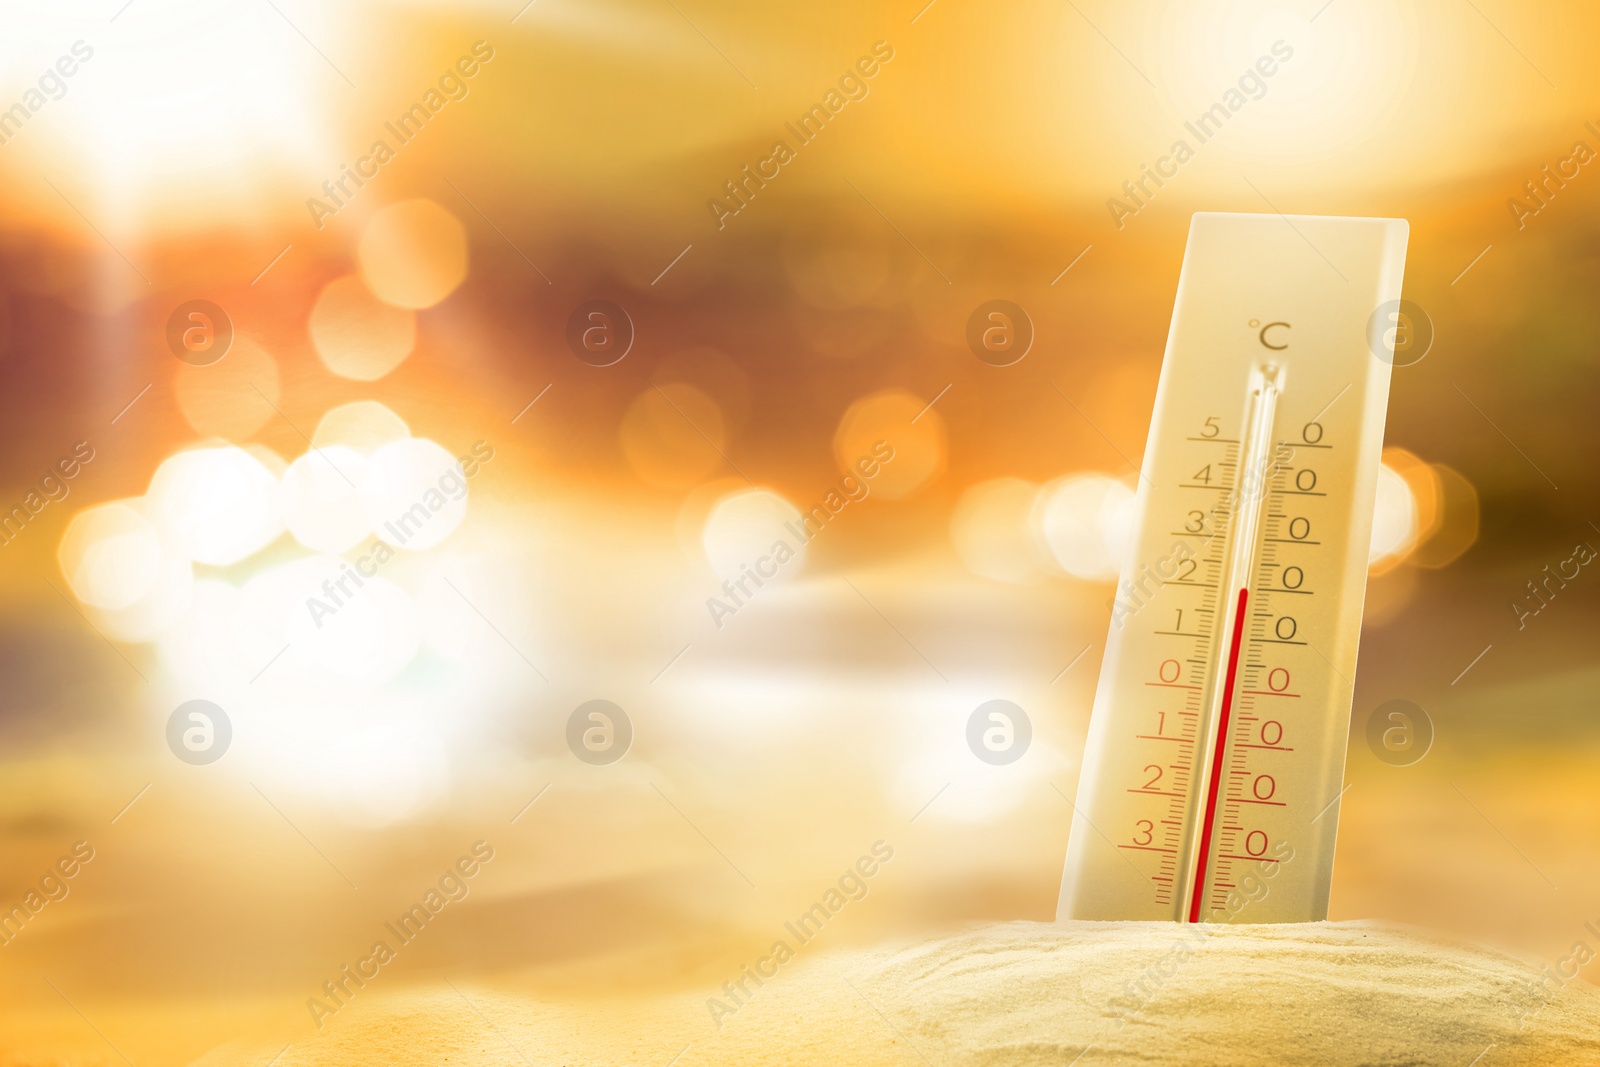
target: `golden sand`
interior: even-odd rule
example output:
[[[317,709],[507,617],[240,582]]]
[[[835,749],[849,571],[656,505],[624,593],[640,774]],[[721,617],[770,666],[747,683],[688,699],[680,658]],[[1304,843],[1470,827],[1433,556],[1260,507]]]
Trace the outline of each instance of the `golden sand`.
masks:
[[[376,1063],[638,1065],[985,1065],[1368,1064],[1476,1067],[1600,1064],[1600,992],[1580,980],[1539,984],[1539,967],[1484,949],[1442,943],[1416,931],[1362,921],[1271,926],[1193,927],[1162,923],[1013,923],[981,927],[913,945],[838,952],[793,961],[735,1005],[723,990],[705,989],[664,998],[556,1003],[464,981],[401,991],[366,990],[319,1033],[299,1035],[276,1061],[277,1067]],[[294,1034],[231,1044],[196,1060],[197,1067],[267,1063]],[[708,999],[733,1007],[714,1024]]]

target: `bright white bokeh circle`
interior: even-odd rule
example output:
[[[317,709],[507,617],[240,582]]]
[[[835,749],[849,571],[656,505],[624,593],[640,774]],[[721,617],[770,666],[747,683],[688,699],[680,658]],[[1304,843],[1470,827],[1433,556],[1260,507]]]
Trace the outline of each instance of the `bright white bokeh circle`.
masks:
[[[770,489],[750,488],[730,493],[712,507],[705,521],[701,539],[706,558],[719,579],[734,580],[747,571],[756,572],[763,582],[793,576],[804,562],[804,527],[800,511],[784,497]],[[811,528],[814,533],[820,523],[813,517]]]
[[[231,446],[182,451],[163,461],[152,478],[146,494],[154,515],[177,540],[180,550],[194,562],[222,566],[237,562],[258,551],[281,535],[283,527],[278,507],[278,485],[276,477],[261,461],[242,448]]]
[[[1404,477],[1385,464],[1380,464],[1375,498],[1372,533],[1368,560],[1369,566],[1410,551],[1417,537],[1417,504],[1411,488]]]
[[[114,610],[128,607],[149,593],[158,582],[162,568],[162,541],[158,529],[147,519],[135,501],[117,501],[92,507],[74,516],[64,534],[57,554],[62,572],[78,601],[98,608]]]
[[[369,535],[371,526],[358,493],[369,467],[366,457],[348,446],[332,445],[303,454],[290,464],[282,480],[280,502],[284,522],[290,532],[302,545],[319,552],[340,553],[352,548]]]
[[[1034,526],[1057,566],[1071,576],[1090,581],[1116,581],[1131,536],[1135,495],[1132,489],[1120,481],[1101,473],[1073,474],[1048,483],[1040,490],[1034,510]]]
[[[387,544],[418,552],[435,546],[451,534],[464,520],[467,510],[467,481],[458,459],[437,443],[424,438],[409,438],[388,443],[373,454],[360,490],[361,507],[374,533]]]
[[[1030,530],[1030,520],[1037,496],[1037,486],[1021,479],[1005,477],[977,483],[964,490],[952,514],[950,526],[951,538],[959,556],[971,572],[993,580],[1014,583],[1025,583],[1038,576],[1037,546]]]

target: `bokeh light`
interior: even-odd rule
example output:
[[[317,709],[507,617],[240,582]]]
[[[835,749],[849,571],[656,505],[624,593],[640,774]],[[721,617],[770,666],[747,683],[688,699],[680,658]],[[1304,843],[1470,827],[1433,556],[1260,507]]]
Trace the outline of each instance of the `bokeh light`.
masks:
[[[1034,484],[1018,478],[1006,477],[975,484],[964,491],[951,516],[951,539],[962,561],[973,573],[1002,582],[1026,583],[1040,575],[1036,540],[1030,525],[1038,489]]]
[[[1419,523],[1417,501],[1407,480],[1384,462],[1379,468],[1373,518],[1372,536],[1369,553],[1369,573],[1381,573],[1399,562],[1416,543]]]
[[[373,532],[385,543],[415,551],[431,548],[443,541],[460,525],[467,513],[468,485],[458,459],[436,442],[422,438],[409,438],[388,443],[373,454],[360,487],[360,504]]]
[[[726,446],[723,416],[719,405],[701,390],[684,383],[667,383],[638,393],[625,414],[618,432],[622,449],[631,467],[646,483],[663,488],[681,488],[691,485],[725,463],[724,454]]]
[[[353,547],[371,533],[371,526],[359,495],[359,488],[366,477],[368,462],[365,456],[348,446],[330,445],[301,455],[290,464],[281,482],[280,499],[283,521],[290,532],[302,545],[319,552],[338,553]]]
[[[1438,504],[1432,529],[1407,558],[1407,562],[1416,566],[1431,569],[1445,568],[1460,559],[1479,539],[1480,511],[1478,492],[1463,474],[1448,465],[1436,463],[1429,465],[1438,487]]]
[[[752,388],[751,375],[726,353],[712,348],[696,346],[675,352],[662,358],[652,370],[652,382],[664,387],[675,383],[689,385],[714,400],[722,416],[725,428],[730,434],[745,424],[751,412]]]
[[[312,309],[308,323],[308,331],[318,355],[331,372],[341,377],[362,381],[372,381],[387,375],[406,359],[415,345],[416,333],[415,311],[378,300],[358,276],[352,275],[336,279],[324,287]]]
[[[391,442],[408,438],[411,434],[407,423],[391,409],[378,401],[361,400],[334,407],[324,414],[312,436],[313,448],[325,449],[335,446],[345,446],[367,457]]]
[[[151,642],[182,620],[191,609],[195,580],[192,564],[178,551],[170,538],[164,538],[154,580],[146,591],[134,601],[118,608],[90,607],[96,625],[106,636],[118,641],[133,643]]]
[[[165,459],[152,478],[147,494],[156,517],[177,539],[182,552],[196,562],[220,566],[240,561],[276,539],[284,529],[278,507],[278,483],[272,472],[246,450],[236,447],[190,449]]]
[[[106,609],[127,608],[151,591],[156,584],[162,567],[162,541],[157,527],[142,512],[139,501],[117,501],[88,508],[74,516],[64,533],[57,554],[62,573],[76,597],[83,603]]]
[[[706,520],[702,540],[706,558],[719,578],[736,581],[746,573],[755,573],[757,584],[775,580],[787,581],[802,569],[805,552],[801,512],[781,495],[769,489],[751,488],[726,495],[712,508]]]
[[[1382,464],[1401,477],[1409,489],[1415,511],[1414,521],[1415,529],[1412,539],[1412,548],[1425,542],[1439,529],[1443,516],[1443,491],[1441,479],[1434,467],[1407,449],[1391,446],[1382,449],[1381,460]]]
[[[201,436],[241,441],[253,435],[278,414],[274,409],[281,399],[278,363],[267,350],[250,338],[236,333],[229,351],[223,359],[206,367],[178,363],[174,372],[174,390],[179,407],[188,423]]]
[[[468,248],[466,230],[454,215],[430,199],[413,199],[387,206],[376,213],[367,224],[357,251],[362,276],[368,288],[381,300],[396,307],[416,309],[432,307],[442,301],[462,283],[468,270]]]
[[[871,394],[852,403],[842,417],[834,434],[834,457],[841,471],[854,474],[861,460],[877,457],[882,465],[872,484],[873,492],[887,499],[904,499],[926,486],[943,471],[946,455],[944,424],[928,399],[921,399],[907,391],[895,389]],[[892,452],[892,459],[885,462],[879,453],[885,443]]]
[[[1135,494],[1126,484],[1104,474],[1074,474],[1052,481],[1039,490],[1033,513],[1034,527],[1058,567],[1071,576],[1090,581],[1116,581],[1132,530]]]

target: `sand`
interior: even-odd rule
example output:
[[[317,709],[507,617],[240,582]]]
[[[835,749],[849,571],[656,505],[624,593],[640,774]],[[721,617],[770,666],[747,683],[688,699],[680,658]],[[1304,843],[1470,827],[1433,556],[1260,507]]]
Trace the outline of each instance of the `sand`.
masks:
[[[265,1064],[289,1041],[275,1067],[374,1063],[588,1065],[918,1065],[1174,1065],[1178,1064],[1439,1065],[1443,1067],[1600,1064],[1600,991],[1580,980],[1537,988],[1538,966],[1486,950],[1445,944],[1416,931],[1366,922],[1203,928],[1153,923],[1011,923],[968,929],[943,939],[892,947],[824,953],[809,945],[716,1026],[705,1001],[722,991],[703,987],[678,996],[558,1003],[459,980],[432,988],[366,989],[322,1030],[231,1044],[203,1056],[196,1065]]]

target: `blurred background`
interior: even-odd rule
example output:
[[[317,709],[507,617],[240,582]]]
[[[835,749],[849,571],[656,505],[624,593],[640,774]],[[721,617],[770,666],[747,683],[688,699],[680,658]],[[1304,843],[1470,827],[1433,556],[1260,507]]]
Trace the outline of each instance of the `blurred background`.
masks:
[[[1588,53],[1600,16],[1582,3],[1294,2],[734,4],[721,0],[547,0],[459,3],[99,0],[56,7],[7,3],[0,48],[0,658],[0,906],[25,908],[0,948],[0,1062],[183,1063],[245,1033],[314,1041],[312,999],[480,840],[495,854],[378,980],[391,990],[450,978],[584,997],[675,990],[710,997],[881,839],[895,855],[824,934],[832,947],[932,932],[959,921],[1052,918],[1081,752],[1188,225],[1194,210],[1406,217],[1412,226],[1405,290],[1431,343],[1394,375],[1331,917],[1401,920],[1554,964],[1600,919],[1598,578],[1574,557],[1600,542],[1596,422],[1600,77]],[[967,718],[990,699],[1023,708],[1032,738],[1021,759],[994,767],[967,748]],[[968,318],[989,300],[1012,301],[1032,339],[1020,359],[968,347]],[[1369,716],[1393,699],[1415,704],[1431,744],[1400,759],[1367,743]],[[1282,42],[1290,53],[1204,145],[1186,130]],[[1125,191],[1183,138],[1196,151],[1163,186]]]

